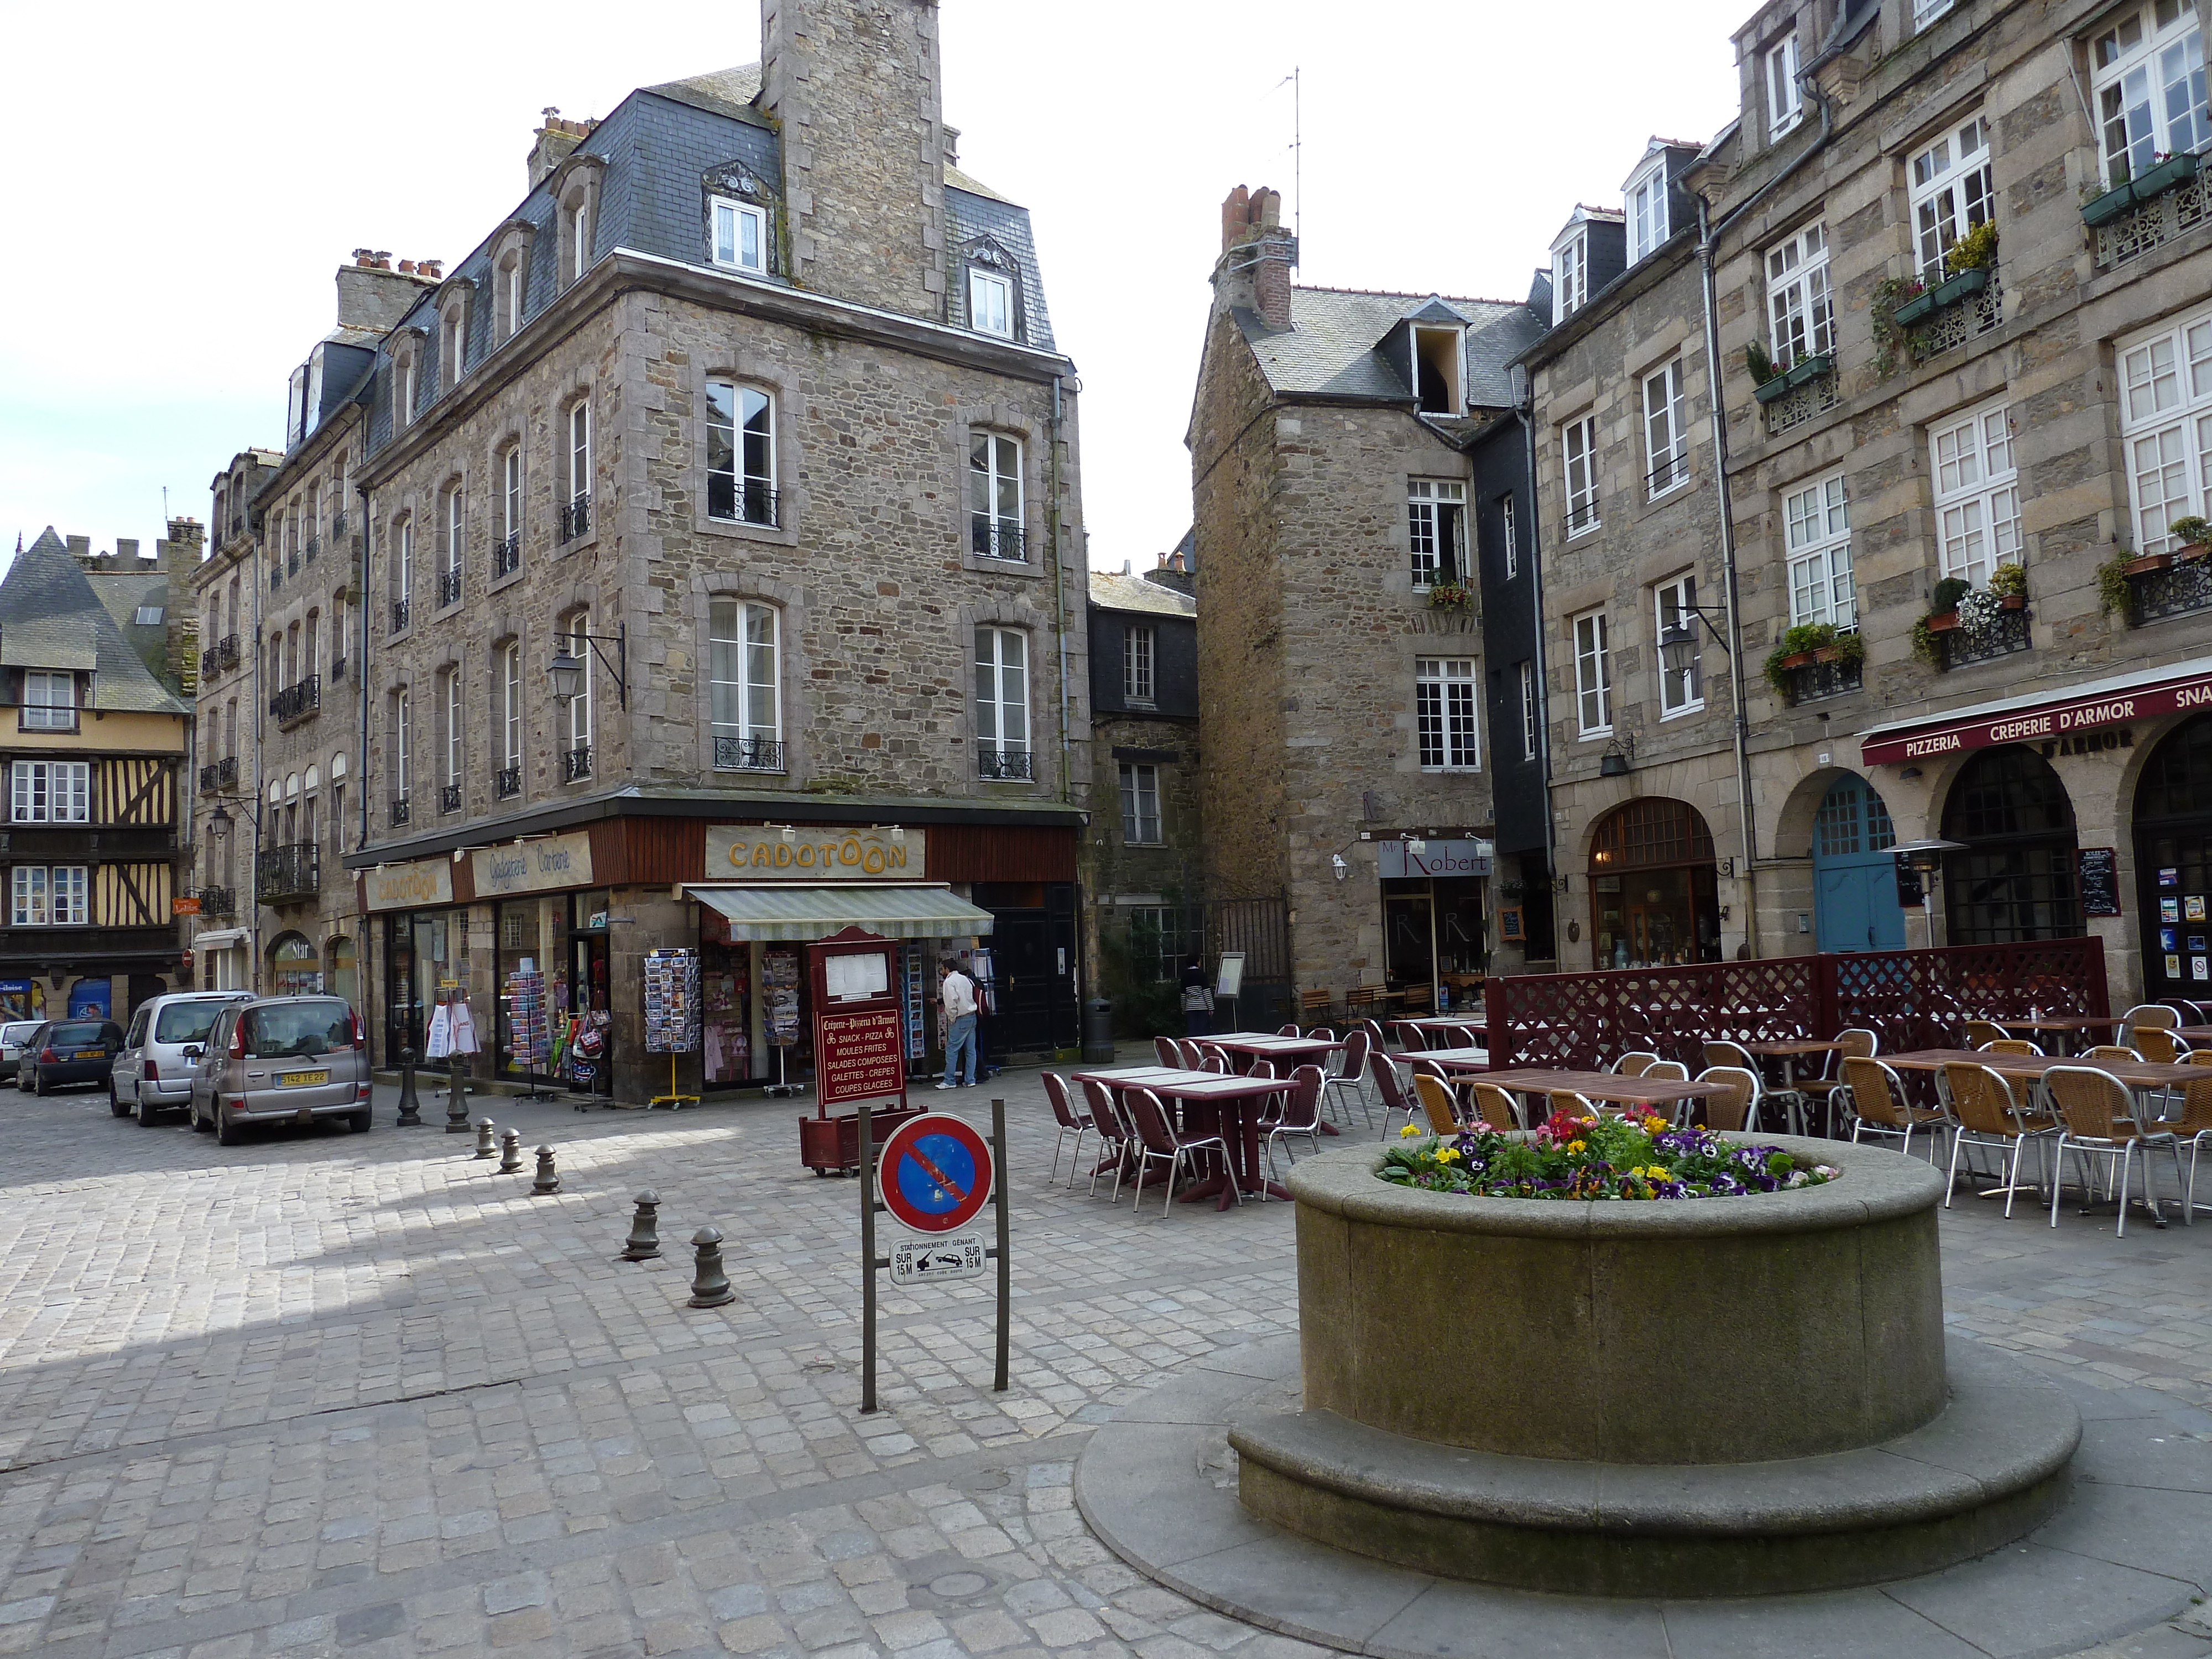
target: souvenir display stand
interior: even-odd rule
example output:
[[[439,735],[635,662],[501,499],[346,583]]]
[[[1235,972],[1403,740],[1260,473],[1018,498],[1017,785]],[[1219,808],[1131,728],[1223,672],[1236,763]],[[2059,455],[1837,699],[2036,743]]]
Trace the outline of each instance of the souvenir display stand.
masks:
[[[536,970],[533,958],[524,957],[517,971],[509,975],[500,997],[507,1020],[511,1060],[523,1071],[525,1088],[518,1097],[535,1102],[553,1099],[553,1092],[544,1085],[551,1081],[549,1066],[552,1042],[544,976]]]
[[[821,1176],[853,1172],[860,1164],[859,1112],[833,1116],[831,1109],[867,1102],[877,1135],[886,1135],[897,1123],[921,1113],[906,1100],[906,1021],[892,969],[898,952],[897,942],[850,927],[806,947],[813,1011],[817,1113],[799,1119],[801,1161]]]
[[[679,946],[647,951],[643,962],[646,1052],[669,1055],[670,1079],[668,1093],[650,1098],[649,1107],[675,1109],[698,1104],[699,1096],[678,1092],[677,1054],[698,1051],[702,1038],[699,951]]]

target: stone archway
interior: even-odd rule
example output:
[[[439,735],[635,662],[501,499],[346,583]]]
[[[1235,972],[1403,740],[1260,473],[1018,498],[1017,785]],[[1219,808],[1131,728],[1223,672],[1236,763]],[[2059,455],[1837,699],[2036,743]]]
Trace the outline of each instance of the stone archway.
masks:
[[[1687,803],[1666,797],[1638,797],[1611,811],[1592,826],[1589,868],[1593,963],[1598,969],[1721,960],[1717,871],[1712,836],[1703,817]]]

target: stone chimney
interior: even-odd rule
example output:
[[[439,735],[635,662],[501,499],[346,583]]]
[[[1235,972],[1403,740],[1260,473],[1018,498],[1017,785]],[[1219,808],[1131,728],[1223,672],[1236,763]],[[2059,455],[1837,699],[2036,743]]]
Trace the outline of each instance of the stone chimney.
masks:
[[[1290,270],[1297,258],[1296,239],[1280,225],[1280,192],[1265,186],[1249,191],[1240,184],[1223,203],[1223,252],[1212,275],[1217,307],[1255,311],[1271,330],[1291,328]]]
[[[204,531],[195,518],[185,516],[169,519],[167,537],[156,542],[156,556],[167,578],[165,654],[167,684],[187,696],[196,693],[199,641],[199,620],[193,598],[192,576],[204,553]]]
[[[422,295],[421,284],[392,270],[390,252],[356,248],[352,264],[338,267],[336,276],[337,296],[337,319],[339,326],[383,333],[394,327]]]
[[[596,125],[595,120],[574,121],[562,118],[556,106],[547,106],[543,112],[543,123],[534,134],[533,145],[527,157],[528,188],[533,191],[574,150]]]
[[[942,172],[948,148],[941,117],[938,0],[762,0],[762,111],[779,125],[793,277],[803,288],[907,315],[940,320],[945,314],[946,272]]]

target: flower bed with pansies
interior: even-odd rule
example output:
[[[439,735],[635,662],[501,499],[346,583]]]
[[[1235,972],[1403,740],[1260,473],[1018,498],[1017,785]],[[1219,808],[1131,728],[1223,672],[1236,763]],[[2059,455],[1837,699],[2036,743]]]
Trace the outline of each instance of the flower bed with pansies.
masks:
[[[1376,1171],[1382,1180],[1412,1188],[1479,1196],[1542,1200],[1680,1200],[1769,1193],[1823,1184],[1840,1176],[1832,1165],[1805,1164],[1778,1147],[1734,1143],[1705,1128],[1672,1129],[1662,1117],[1648,1115],[1549,1121],[1531,1134],[1509,1134],[1483,1127],[1447,1140],[1432,1134],[1407,1145],[1423,1132],[1408,1124]]]

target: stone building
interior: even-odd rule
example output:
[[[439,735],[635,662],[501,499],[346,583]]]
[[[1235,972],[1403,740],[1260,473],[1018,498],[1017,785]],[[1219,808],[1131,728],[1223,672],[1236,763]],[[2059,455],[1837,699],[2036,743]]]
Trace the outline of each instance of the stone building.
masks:
[[[549,117],[531,152],[527,193],[379,343],[355,485],[367,531],[367,744],[347,862],[363,874],[374,1039],[383,1060],[416,1042],[435,1001],[464,992],[487,1039],[481,1071],[608,1084],[608,1062],[569,1039],[610,1040],[614,1092],[632,1100],[667,1088],[671,1065],[645,1032],[647,952],[698,951],[704,1033],[674,1069],[686,1092],[780,1078],[802,1065],[808,1025],[798,944],[854,923],[896,937],[912,1060],[935,1040],[927,1004],[939,951],[969,952],[988,982],[986,1048],[1048,1051],[1076,1042],[1078,836],[1091,779],[1076,381],[1055,345],[1026,212],[962,173],[941,110],[935,0],[780,0],[763,8],[762,64],[636,90],[596,123]]]
[[[7,769],[9,811],[0,859],[6,866],[8,909],[0,921],[0,1009],[9,1018],[88,1013],[125,1020],[141,1001],[179,985],[183,964],[173,902],[178,892],[179,831],[189,712],[150,667],[101,601],[76,546],[88,553],[88,539],[62,540],[50,526],[30,548],[17,553],[0,586],[0,705],[11,708],[0,761]],[[197,552],[198,525],[173,520],[166,545],[185,559]]]
[[[1505,366],[1543,331],[1545,320],[1526,303],[1294,287],[1289,277],[1296,251],[1273,192],[1237,188],[1224,203],[1223,247],[1189,431],[1198,555],[1199,649],[1206,735],[1200,790],[1207,898],[1284,901],[1293,984],[1344,1003],[1355,991],[1391,989],[1420,1000],[1468,991],[1486,962],[1490,933],[1486,893],[1492,802],[1481,755],[1482,624],[1471,579],[1468,442],[1511,409]]]
[[[1088,840],[1087,891],[1094,904],[1092,925],[1101,949],[1101,988],[1115,1003],[1121,1030],[1136,1035],[1140,1026],[1182,1030],[1171,994],[1186,954],[1205,951],[1203,911],[1197,904],[1203,838],[1198,795],[1200,757],[1196,604],[1187,550],[1179,550],[1145,574],[1091,570],[1089,593],[1093,824]]]
[[[2212,726],[2197,711],[2212,694],[2212,585],[2191,519],[2207,514],[2204,450],[2191,434],[2212,410],[2212,223],[2197,158],[2209,141],[2199,14],[2170,0],[2033,8],[1879,0],[1840,15],[1778,0],[1737,31],[1742,111],[1680,177],[1704,198],[1711,290],[1668,240],[1533,356],[1547,526],[1583,509],[1572,453],[1577,424],[1595,416],[1595,536],[1547,597],[1561,866],[1571,880],[1563,966],[1591,964],[1608,918],[1594,878],[1669,869],[1711,899],[1723,953],[2003,942],[2092,933],[2104,941],[2116,995],[2189,994],[2212,975],[2204,915],[2212,899]],[[1642,485],[1671,436],[1637,415],[1659,334],[1682,340],[1692,499],[1662,508]],[[1695,573],[1700,709],[1670,725],[1671,676],[1651,662],[1676,571]],[[1954,842],[1926,931],[1900,907],[1893,846],[1934,836]],[[1716,378],[1699,336],[1716,336],[1725,451],[1717,470],[1696,416]],[[1582,702],[1609,679],[1615,735],[1583,742]],[[1742,690],[1744,755],[1728,739],[1723,676]],[[1667,553],[1662,510],[1681,538]]]

